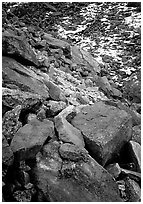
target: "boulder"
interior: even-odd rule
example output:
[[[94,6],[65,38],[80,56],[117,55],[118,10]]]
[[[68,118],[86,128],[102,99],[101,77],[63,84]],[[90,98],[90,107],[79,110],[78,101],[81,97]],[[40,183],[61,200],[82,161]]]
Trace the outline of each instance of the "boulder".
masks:
[[[46,145],[46,149],[44,149],[42,154],[40,153],[37,154],[37,164],[33,172],[35,179],[35,184],[37,188],[38,192],[40,198],[39,201],[52,202],[113,202],[122,201],[120,197],[118,188],[116,183],[112,176],[94,160],[89,156],[88,161],[86,162],[80,160],[79,162],[67,161],[62,161],[58,152],[59,147],[59,143],[55,141]]]
[[[22,125],[23,124],[19,121],[19,117],[21,112],[22,107],[21,105],[17,105],[15,108],[10,111],[7,111],[4,116],[3,118],[2,127],[2,132],[6,139],[7,139],[8,143],[10,143],[13,138],[15,134],[19,129]]]
[[[141,125],[137,125],[138,126],[134,126],[132,129],[132,140],[140,144],[141,146]]]
[[[2,164],[3,164],[8,167],[9,166],[11,166],[12,165],[14,160],[14,156],[12,151],[10,147],[7,142],[6,138],[2,135]]]
[[[33,119],[27,124],[20,128],[16,133],[13,138],[10,146],[12,150],[15,154],[17,160],[23,160],[31,158],[35,158],[36,154],[38,153],[45,142],[46,140],[54,137],[54,127],[53,122],[50,121],[45,119],[43,122],[38,121],[37,119]]]
[[[125,180],[125,192],[128,199],[128,202],[140,202],[141,200],[141,190],[139,185],[138,184],[138,183],[131,179],[127,177]]]
[[[42,77],[38,75],[33,71],[22,65],[15,60],[11,58],[7,57],[3,57],[2,62],[2,67],[3,67],[2,71],[3,83],[4,87],[7,87],[8,84],[14,84],[22,91],[31,92],[39,95],[45,98],[48,98],[49,96],[48,90],[46,85],[44,83]]]
[[[28,42],[26,38],[27,37],[17,36],[13,35],[11,32],[5,31],[2,35],[2,51],[4,55],[10,55],[18,59],[26,64],[32,65],[39,66],[39,63],[36,57],[36,55],[32,49],[32,48]]]
[[[101,102],[97,102],[93,105],[84,107],[81,111],[81,112],[76,115],[72,121],[73,126],[77,128],[82,132],[86,146],[92,155],[100,164],[104,166],[104,165],[118,155],[119,152],[123,145],[128,142],[131,138],[132,124],[131,116],[124,111],[117,108],[113,106],[106,105],[105,103]]]

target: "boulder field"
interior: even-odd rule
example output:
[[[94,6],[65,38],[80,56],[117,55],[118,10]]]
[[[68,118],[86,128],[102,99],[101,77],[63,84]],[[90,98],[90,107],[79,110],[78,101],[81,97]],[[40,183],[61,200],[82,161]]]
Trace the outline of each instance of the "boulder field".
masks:
[[[2,127],[2,185],[3,201],[11,202],[109,202],[140,201],[141,169],[141,145],[140,114],[137,110],[130,107],[123,98],[121,91],[115,88],[108,80],[106,76],[100,76],[101,67],[99,63],[87,52],[77,46],[72,46],[67,42],[54,37],[50,34],[43,32],[37,32],[35,36],[28,27],[24,26],[18,28],[14,28],[10,26],[3,30],[2,45],[3,49],[2,68],[2,112],[3,116]]]

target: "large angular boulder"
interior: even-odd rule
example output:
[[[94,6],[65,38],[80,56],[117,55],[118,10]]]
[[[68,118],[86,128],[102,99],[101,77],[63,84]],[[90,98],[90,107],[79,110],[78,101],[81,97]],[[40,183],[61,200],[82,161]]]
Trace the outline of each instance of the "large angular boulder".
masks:
[[[44,97],[44,98],[48,98],[49,96],[47,87],[42,80],[42,77],[38,76],[35,72],[22,65],[15,60],[11,58],[7,57],[3,57],[2,62],[2,68],[3,86],[6,87],[9,85],[13,84],[17,86],[19,89],[23,91],[35,93],[40,95]]]
[[[37,119],[33,119],[27,124],[20,128],[16,133],[13,138],[10,146],[13,152],[14,152],[17,159],[18,160],[23,160],[31,158],[34,158],[41,148],[47,139],[53,138],[55,134],[54,131],[54,127],[53,122],[50,121],[45,119],[43,122],[38,121]]]
[[[108,161],[113,159],[113,157],[117,155],[122,147],[126,142],[130,140],[131,136],[132,127],[132,123],[131,116],[126,113],[126,112],[115,107],[106,105],[102,102],[96,102],[94,105],[85,107],[82,109],[80,113],[78,113],[72,121],[72,124],[81,131],[84,137],[85,143],[88,149],[93,156],[98,162],[104,166]]]
[[[68,160],[61,160],[58,150],[60,146],[58,142],[48,143],[45,148],[45,145],[41,155],[39,152],[36,157],[37,159],[37,164],[32,174],[35,176],[35,183],[33,183],[37,186],[39,201],[61,202],[113,202],[122,201],[120,197],[118,188],[116,183],[112,176],[101,166],[92,158],[89,156],[87,162],[79,160],[79,162],[75,162]],[[79,152],[79,158],[81,157]]]
[[[2,50],[4,55],[10,55],[19,59],[21,58],[22,63],[23,62],[25,61],[25,64],[29,64],[28,63],[32,65],[39,66],[39,63],[36,57],[36,55],[32,49],[32,48],[28,42],[26,38],[27,37],[21,36],[17,36],[11,33],[12,32],[5,31],[2,35]]]

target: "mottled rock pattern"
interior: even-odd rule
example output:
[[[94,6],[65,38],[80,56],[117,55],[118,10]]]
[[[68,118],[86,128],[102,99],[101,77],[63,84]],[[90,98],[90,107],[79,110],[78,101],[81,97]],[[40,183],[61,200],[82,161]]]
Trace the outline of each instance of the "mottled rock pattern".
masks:
[[[128,202],[140,202],[141,200],[141,190],[139,185],[133,180],[127,177],[125,180],[125,190],[128,200]]]
[[[140,144],[141,146],[141,125],[136,125],[138,126],[134,126],[132,130],[132,140]]]
[[[4,164],[6,166],[11,166],[12,165],[14,160],[14,156],[12,151],[10,147],[7,142],[6,138],[2,135],[2,164]]]
[[[22,125],[20,121],[19,122],[19,118],[21,111],[22,108],[21,105],[17,105],[15,108],[10,111],[7,111],[4,116],[3,119],[2,128],[2,132],[6,139],[7,139],[8,143],[10,143],[13,138],[15,134],[19,129]]]

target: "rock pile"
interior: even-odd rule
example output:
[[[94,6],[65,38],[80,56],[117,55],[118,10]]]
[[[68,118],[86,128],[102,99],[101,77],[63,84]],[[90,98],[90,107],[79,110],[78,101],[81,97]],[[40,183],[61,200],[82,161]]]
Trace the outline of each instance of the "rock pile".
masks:
[[[50,34],[39,31],[35,31],[23,24],[18,27],[14,27],[9,24],[3,31],[3,55],[2,64],[3,90],[2,94],[3,116],[2,145],[2,179],[3,201],[36,202],[48,201],[49,202],[109,202],[132,201],[140,201],[141,169],[140,146],[141,137],[140,124],[140,113],[134,108],[129,106],[124,99],[120,90],[116,89],[114,85],[108,81],[107,76],[101,76],[101,67],[93,57],[86,51],[76,46],[73,46],[61,39],[55,38]]]

